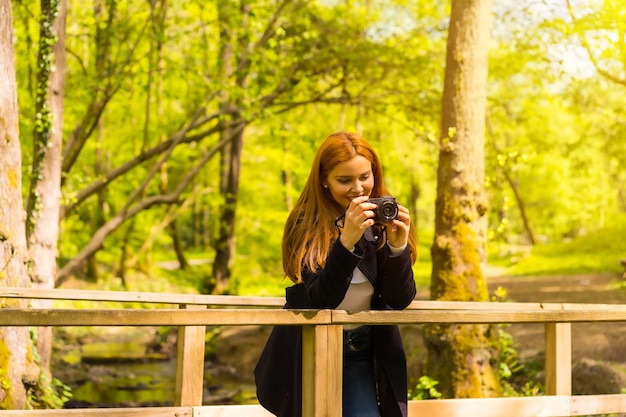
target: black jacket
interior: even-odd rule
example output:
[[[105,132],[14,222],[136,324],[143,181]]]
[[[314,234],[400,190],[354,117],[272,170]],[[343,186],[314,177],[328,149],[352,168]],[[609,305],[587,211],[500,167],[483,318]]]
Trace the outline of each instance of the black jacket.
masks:
[[[374,287],[371,310],[405,309],[413,300],[416,294],[409,248],[393,256],[386,245],[378,251],[376,243],[363,237],[356,246],[354,252],[349,251],[337,240],[329,252],[325,268],[317,272],[303,271],[303,284],[296,284],[286,289],[286,309],[334,309],[341,303],[350,284],[353,270],[358,266]],[[257,397],[262,406],[279,417],[300,417],[302,404],[302,326],[275,326],[271,333],[254,371],[257,389]],[[405,353],[397,326],[375,325],[373,329],[374,345],[377,372],[381,417],[407,417],[407,378]]]

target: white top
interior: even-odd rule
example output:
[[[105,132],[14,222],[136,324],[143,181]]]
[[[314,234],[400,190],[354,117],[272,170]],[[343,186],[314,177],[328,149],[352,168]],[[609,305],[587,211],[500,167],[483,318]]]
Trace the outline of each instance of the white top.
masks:
[[[353,270],[351,282],[342,302],[338,305],[336,309],[352,312],[365,311],[370,310],[371,300],[374,293],[374,289],[371,283],[358,267]],[[397,248],[388,244],[392,254],[397,254],[403,251],[405,247]],[[344,325],[344,329],[353,329],[361,325]]]

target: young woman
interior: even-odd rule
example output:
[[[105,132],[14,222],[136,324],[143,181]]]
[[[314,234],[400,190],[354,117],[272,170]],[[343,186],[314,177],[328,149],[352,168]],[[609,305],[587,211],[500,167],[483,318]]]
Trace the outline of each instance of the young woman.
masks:
[[[318,150],[306,185],[285,225],[282,248],[284,272],[295,284],[286,289],[286,309],[338,309],[350,311],[405,309],[417,294],[412,269],[416,256],[416,240],[408,209],[391,199],[384,200],[386,207],[369,200],[390,195],[384,185],[381,164],[373,148],[357,133],[337,132],[327,137]],[[342,417],[407,417],[407,379],[405,354],[397,326],[382,325],[344,326]],[[254,371],[260,405],[279,417],[301,417],[302,359],[301,326],[275,326]]]

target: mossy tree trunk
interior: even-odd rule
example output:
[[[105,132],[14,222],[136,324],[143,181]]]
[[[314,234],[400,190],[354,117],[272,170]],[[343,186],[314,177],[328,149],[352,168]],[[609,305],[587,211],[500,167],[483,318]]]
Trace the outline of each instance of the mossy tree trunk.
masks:
[[[67,0],[41,0],[40,32],[38,56],[36,100],[36,120],[33,135],[33,161],[27,207],[27,220],[26,224],[27,240],[30,254],[35,261],[31,263],[30,274],[34,288],[52,289],[55,285],[57,265],[57,244],[59,236],[59,216],[61,196],[61,161],[63,126],[63,104],[65,84],[65,27]],[[49,372],[52,343],[52,330],[48,327],[39,327],[37,333],[37,346],[42,370]],[[32,306],[38,308],[51,308],[52,300],[32,300]]]
[[[17,95],[11,2],[7,0],[0,0],[0,136],[0,198],[0,286],[9,286],[28,287],[30,283],[27,268],[29,258],[26,237],[26,228],[22,195],[21,153],[19,137]],[[25,384],[35,384],[39,374],[37,366],[33,363],[33,350],[27,327],[1,327],[0,335],[0,409],[24,409],[27,398]],[[5,301],[0,304],[0,308],[22,308],[26,306],[25,301],[19,300]]]
[[[431,298],[439,300],[488,301],[489,297],[485,278],[482,272],[482,264],[486,258],[486,216],[487,204],[484,186],[484,146],[488,40],[491,15],[491,2],[487,0],[452,0],[443,97],[434,242],[431,248],[432,263]],[[424,328],[425,341],[428,351],[426,374],[439,381],[438,390],[447,398],[489,397],[501,394],[498,373],[497,328],[487,325],[431,325]]]

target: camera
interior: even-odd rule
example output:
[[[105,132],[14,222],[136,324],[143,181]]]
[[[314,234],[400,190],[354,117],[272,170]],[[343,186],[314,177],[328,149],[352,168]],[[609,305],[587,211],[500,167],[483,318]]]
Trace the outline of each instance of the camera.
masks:
[[[374,218],[375,222],[379,224],[383,222],[389,222],[398,218],[398,205],[395,198],[388,196],[377,198],[370,198],[368,201],[378,206],[375,210],[376,214]]]

